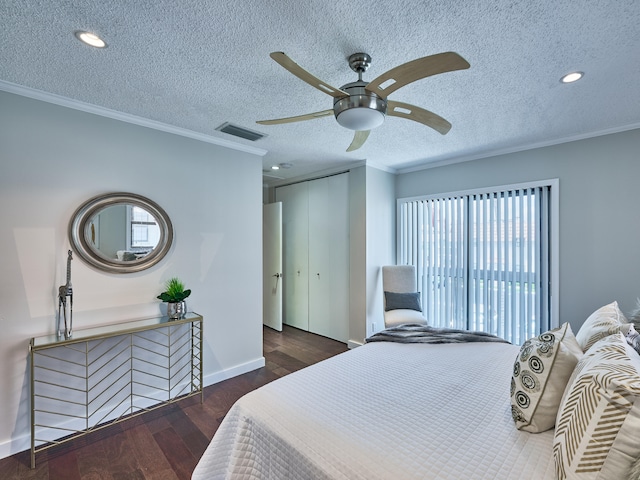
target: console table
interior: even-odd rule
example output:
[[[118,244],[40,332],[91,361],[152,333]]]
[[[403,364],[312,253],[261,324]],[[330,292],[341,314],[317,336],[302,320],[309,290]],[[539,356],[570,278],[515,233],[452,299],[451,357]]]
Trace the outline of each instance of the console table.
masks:
[[[183,319],[171,320],[167,317],[145,319],[74,331],[72,337],[67,339],[52,335],[32,338],[29,345],[31,377],[31,468],[35,468],[36,453],[97,430],[187,397],[200,394],[201,404],[203,400],[203,361],[202,354],[203,317],[190,311]]]

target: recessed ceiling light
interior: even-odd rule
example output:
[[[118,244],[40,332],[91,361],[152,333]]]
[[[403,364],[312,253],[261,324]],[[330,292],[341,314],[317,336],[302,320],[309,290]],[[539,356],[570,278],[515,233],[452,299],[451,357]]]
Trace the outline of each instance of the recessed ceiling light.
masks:
[[[567,74],[560,79],[561,83],[572,83],[577,81],[583,77],[585,73],[581,72],[573,72],[568,74]]]
[[[273,170],[278,170],[281,168],[277,165],[274,165],[270,168]]]
[[[98,48],[105,48],[107,45],[101,38],[94,34],[89,32],[83,31],[77,31],[73,33],[79,40],[88,45]]]

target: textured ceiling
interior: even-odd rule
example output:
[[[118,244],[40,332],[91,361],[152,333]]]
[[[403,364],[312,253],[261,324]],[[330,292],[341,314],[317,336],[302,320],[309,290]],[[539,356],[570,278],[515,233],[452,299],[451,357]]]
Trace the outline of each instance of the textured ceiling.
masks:
[[[23,86],[194,132],[199,135],[266,150],[264,167],[288,161],[294,166],[277,174],[287,178],[362,162],[401,171],[420,165],[465,160],[610,132],[640,127],[640,2],[636,0],[499,0],[495,1],[353,0],[332,3],[325,0],[240,1],[200,0],[144,0],[109,2],[89,0],[1,0],[0,11],[0,88]],[[454,125],[445,137],[420,124],[392,116],[372,132],[363,148],[347,154],[353,134],[328,117],[299,123],[273,126],[256,125],[256,120],[293,116],[332,108],[332,98],[296,78],[268,57],[271,51],[282,51],[317,77],[336,87],[358,79],[346,62],[350,54],[363,51],[372,55],[372,65],[363,78],[369,81],[393,67],[413,59],[445,51],[455,51],[468,60],[472,68],[423,79],[394,92],[389,99],[418,105],[441,115]],[[225,121],[269,135],[255,143],[214,130]],[[99,34],[109,44],[107,49],[93,49],[77,41],[72,32],[83,29]],[[559,83],[560,76],[574,70],[585,71],[585,78],[570,86]]]

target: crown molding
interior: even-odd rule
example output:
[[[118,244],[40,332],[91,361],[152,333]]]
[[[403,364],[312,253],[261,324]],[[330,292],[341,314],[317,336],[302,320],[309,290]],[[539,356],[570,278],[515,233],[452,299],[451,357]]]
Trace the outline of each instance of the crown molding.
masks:
[[[399,172],[396,168],[387,166],[373,162],[367,160],[365,163],[366,166],[380,170],[387,173],[396,174]]]
[[[121,112],[96,105],[76,100],[63,96],[0,80],[0,90],[7,92],[73,109],[156,130],[185,137],[242,152],[263,156],[267,154],[267,150],[241,144],[208,135],[130,114]]]
[[[465,162],[515,153],[577,141],[634,130],[640,128],[640,123],[633,124],[582,134],[545,141],[517,147],[493,150],[482,153],[431,161],[410,167],[402,168],[397,168],[396,173],[403,174]]]

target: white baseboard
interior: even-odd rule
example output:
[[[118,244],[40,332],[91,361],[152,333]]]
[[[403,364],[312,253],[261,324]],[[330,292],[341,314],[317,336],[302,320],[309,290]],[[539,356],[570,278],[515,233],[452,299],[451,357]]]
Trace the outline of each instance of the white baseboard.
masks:
[[[349,340],[347,345],[349,349],[352,349],[363,345],[363,343],[361,342],[356,341],[352,340]]]
[[[204,376],[203,384],[206,387],[220,382],[249,372],[261,368],[265,366],[265,358],[263,357],[258,358],[258,359],[224,370],[207,375]]]
[[[0,443],[0,459],[5,458],[20,452],[31,449],[30,442],[30,433],[18,437],[12,438],[4,442]]]

